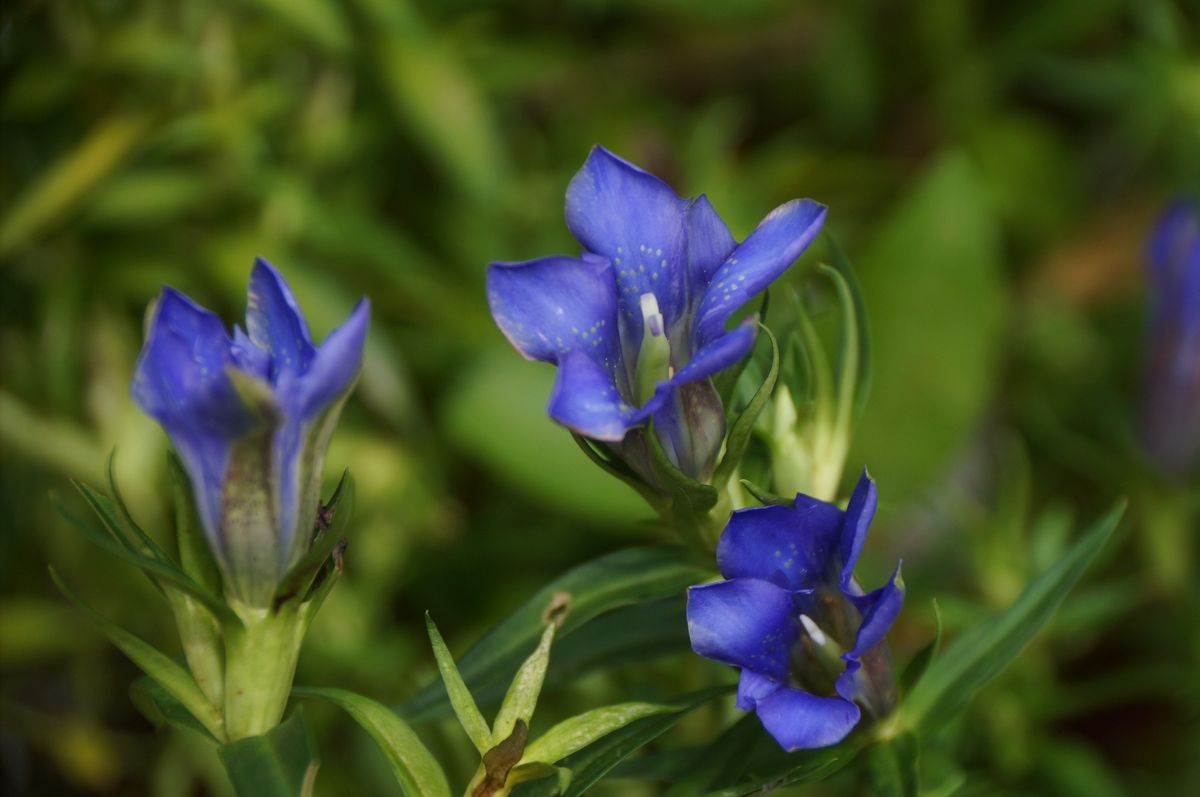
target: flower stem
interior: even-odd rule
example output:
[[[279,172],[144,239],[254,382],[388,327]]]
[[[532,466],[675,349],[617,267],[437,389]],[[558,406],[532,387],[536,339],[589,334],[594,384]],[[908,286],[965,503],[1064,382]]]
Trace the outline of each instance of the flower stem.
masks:
[[[305,624],[296,604],[288,604],[275,611],[269,608],[246,607],[233,602],[233,608],[243,621],[243,627],[228,630],[226,640],[225,716],[227,736],[231,741],[250,736],[262,735],[280,723],[288,700],[303,636]]]

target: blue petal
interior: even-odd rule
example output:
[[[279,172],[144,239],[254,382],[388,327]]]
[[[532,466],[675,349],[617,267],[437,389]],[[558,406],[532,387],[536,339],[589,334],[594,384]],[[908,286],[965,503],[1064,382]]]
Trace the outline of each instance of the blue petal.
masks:
[[[875,484],[865,469],[864,470],[849,501],[844,518],[840,544],[840,556],[842,563],[840,583],[843,591],[848,590],[857,561],[868,534],[877,507],[878,499]]]
[[[731,331],[722,335],[711,341],[694,354],[691,358],[666,384],[677,386],[709,377],[731,366],[746,356],[754,345],[758,326],[757,318],[750,318]]]
[[[734,512],[718,543],[717,560],[720,572],[727,578],[754,578],[767,579],[793,589],[802,589],[831,580],[830,566],[838,541],[843,512],[833,505],[798,494],[793,505],[743,509]]]
[[[740,675],[736,703],[737,707],[742,710],[749,711],[754,709],[759,701],[764,699],[780,689],[784,684],[769,677],[748,669],[743,669]]]
[[[769,582],[751,578],[744,578],[691,587],[688,591],[687,608],[688,627],[693,650],[698,654],[717,661],[757,672],[782,681],[787,680],[790,648],[797,639],[797,630],[793,619],[792,600],[788,592]]]
[[[609,371],[615,371],[620,361],[620,345],[616,311],[617,304],[611,264],[598,258],[580,259],[557,256],[519,263],[493,263],[488,267],[487,289],[490,308],[497,324],[512,344],[527,358],[557,363],[566,352],[582,350]]]
[[[610,372],[582,351],[574,350],[561,355],[557,376],[547,409],[550,416],[559,423],[586,437],[597,440],[616,442],[621,440],[630,427],[642,422],[646,416],[636,408],[624,401]]]
[[[589,251],[609,258],[613,264],[619,303],[633,340],[641,341],[642,321],[639,299],[645,292],[654,294],[669,329],[683,313],[686,295],[687,265],[685,214],[686,203],[662,180],[597,146],[568,186],[565,209],[566,223],[577,240]]]
[[[717,453],[724,434],[724,411],[719,398],[710,386],[689,390],[683,388],[705,379],[743,359],[753,346],[757,331],[757,320],[749,319],[736,329],[715,340],[696,354],[668,380],[657,384],[654,394],[639,410],[633,419],[637,424],[653,416],[666,449],[677,466],[695,478],[708,477],[707,471]]]
[[[843,656],[847,658],[859,658],[882,640],[898,616],[903,606],[905,595],[905,588],[901,573],[901,565],[898,564],[889,582],[882,587],[866,595],[849,597],[861,614],[862,618],[853,648]]]
[[[862,713],[854,703],[839,697],[819,697],[795,688],[784,687],[759,702],[756,711],[765,728],[785,750],[813,749],[833,745],[844,739],[859,722]]]
[[[246,318],[249,337],[260,348],[270,353],[272,359],[271,376],[273,382],[281,371],[303,372],[307,368],[315,351],[306,322],[288,285],[279,272],[264,259],[257,258],[249,281],[247,313]]]
[[[764,289],[790,266],[819,232],[825,217],[826,207],[806,199],[788,202],[771,212],[751,235],[733,251],[723,265],[718,268],[700,303],[693,332],[695,344],[701,346],[722,334],[728,318],[751,297]]]
[[[223,323],[217,316],[172,289],[166,287],[156,305],[147,339],[137,363],[132,388],[133,399],[144,411],[162,425],[179,454],[193,484],[200,516],[210,541],[218,548],[223,480],[231,445],[254,426],[254,417],[237,394],[227,372],[236,365]]]
[[[689,277],[693,291],[705,288],[711,283],[714,274],[731,254],[737,244],[723,221],[713,208],[707,197],[701,193],[687,209],[687,236]]]
[[[725,413],[719,394],[708,379],[680,385],[674,389],[671,399],[663,402],[661,408],[654,413],[654,429],[667,455],[680,470],[698,481],[708,482],[711,478],[725,433]]]
[[[243,330],[239,325],[235,325],[231,351],[233,358],[240,369],[266,382],[270,382],[270,369],[271,359],[270,354],[256,345]]]
[[[297,381],[294,407],[300,418],[308,419],[318,414],[328,405],[341,397],[350,389],[362,366],[363,352],[370,314],[370,303],[364,297],[356,306],[346,321],[339,327],[332,331],[316,352],[307,371]]]
[[[1163,215],[1151,236],[1149,246],[1149,260],[1159,278],[1167,278],[1171,272],[1184,262],[1189,251],[1200,252],[1200,209],[1192,201],[1181,199],[1172,204]]]

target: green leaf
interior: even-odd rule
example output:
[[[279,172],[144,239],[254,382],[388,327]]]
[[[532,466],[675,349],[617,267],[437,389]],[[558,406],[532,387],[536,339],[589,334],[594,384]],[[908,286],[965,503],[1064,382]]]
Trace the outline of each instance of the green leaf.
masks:
[[[131,683],[129,691],[131,700],[141,713],[156,726],[168,725],[200,734],[214,742],[220,741],[180,702],[154,680],[147,676],[141,676]]]
[[[492,733],[478,707],[439,631],[430,614],[426,612],[426,624],[429,637],[443,684],[454,712],[463,728],[480,754],[485,754],[493,745]]]
[[[715,784],[736,781],[746,766],[753,748],[763,737],[760,720],[754,712],[748,712],[725,730],[710,743],[694,751],[684,771],[671,779],[672,785],[664,797],[688,797],[703,793]]]
[[[344,539],[355,504],[355,482],[347,469],[343,474],[329,502],[322,507],[322,515],[329,515],[329,527],[320,531],[311,547],[283,577],[273,598],[276,606],[296,596],[307,600],[310,586],[322,567],[326,565],[339,542]]]
[[[518,720],[524,721],[528,725],[531,721],[548,667],[551,648],[557,628],[556,622],[548,622],[537,647],[518,670],[507,692],[495,719],[492,729],[492,739],[506,739],[512,732]]]
[[[482,639],[457,662],[459,672],[474,694],[484,694],[497,683],[502,690],[544,629],[543,612],[558,592],[570,597],[570,612],[557,636],[565,642],[571,634],[599,615],[618,608],[683,592],[686,587],[709,579],[713,574],[695,564],[687,550],[679,547],[640,547],[620,550],[574,568],[548,584]],[[401,712],[413,722],[434,716],[447,708],[447,696],[441,684],[436,682],[427,686],[400,707]]]
[[[154,539],[144,532],[134,520],[125,503],[117,485],[115,474],[115,465],[116,449],[114,448],[110,453],[106,462],[106,473],[111,499],[111,506],[116,512],[117,519],[123,528],[132,532],[140,542],[143,547],[142,553],[147,553],[160,560],[171,562],[171,558]],[[87,489],[89,493],[95,492],[78,482],[77,487]]]
[[[326,700],[340,706],[369,733],[386,755],[406,797],[449,797],[450,791],[446,777],[437,761],[408,725],[389,708],[375,701],[345,690],[329,688],[297,687],[292,691],[299,696]]]
[[[853,364],[853,373],[843,376],[852,376],[854,388],[853,395],[855,417],[861,416],[870,394],[872,361],[870,322],[861,286],[851,264],[835,238],[827,232],[825,236],[829,244],[832,267],[839,278],[835,281],[842,304],[843,319],[849,324],[844,328],[841,367]]]
[[[136,636],[120,628],[93,610],[67,588],[53,568],[48,568],[55,584],[65,597],[78,607],[101,632],[136,665],[190,712],[214,737],[219,739],[224,737],[224,726],[220,711],[210,703],[188,671],[160,651]]]
[[[610,733],[566,759],[562,765],[572,772],[569,788],[562,792],[562,797],[577,797],[585,792],[625,759],[673,727],[690,712],[729,691],[726,686],[691,694],[676,702],[669,711],[636,720]],[[538,796],[555,793],[556,783],[540,783],[523,791],[523,795]]]
[[[868,749],[866,754],[867,768],[876,797],[918,797],[920,792],[917,765],[919,748],[916,735],[911,732],[904,732]]]
[[[850,764],[856,757],[858,749],[853,743],[845,742],[833,747],[790,754],[786,757],[789,762],[785,767],[751,779],[734,786],[720,789],[709,793],[706,797],[746,797],[800,784],[817,782],[826,779]]]
[[[308,797],[312,792],[319,763],[315,746],[304,721],[302,712],[298,707],[288,719],[264,735],[247,737],[219,746],[218,753],[238,797]]]
[[[191,483],[177,455],[173,451],[168,453],[168,463],[175,517],[177,549],[182,570],[213,594],[220,595],[223,591],[223,580],[198,516]]]
[[[196,599],[212,612],[223,623],[239,625],[242,621],[222,600],[209,593],[169,561],[161,561],[142,555],[129,545],[123,545],[105,536],[58,504],[58,511],[93,544],[115,557],[137,566],[150,576],[158,589],[162,591],[161,579]]]
[[[943,627],[941,611],[935,598],[932,602],[935,620],[935,631],[934,638],[923,648],[915,654],[903,671],[900,677],[900,685],[903,692],[907,693],[911,691],[924,675],[931,664],[936,658],[941,646]]]
[[[778,378],[780,361],[778,344],[774,335],[767,326],[760,324],[760,328],[767,336],[771,349],[770,366],[760,385],[738,417],[730,427],[726,437],[726,450],[713,476],[713,484],[720,486],[727,482],[740,462],[751,439],[757,419],[769,401]]]
[[[793,502],[775,494],[761,487],[747,479],[743,478],[739,480],[742,486],[763,506],[769,506],[786,505]]]
[[[522,761],[553,764],[634,721],[658,714],[678,711],[676,706],[641,702],[631,702],[596,708],[562,721],[527,746]]]
[[[1055,565],[1029,583],[1024,591],[1007,610],[962,634],[934,661],[902,705],[895,720],[900,727],[927,732],[940,726],[964,707],[974,693],[1013,660],[1046,623],[1114,530],[1124,510],[1123,501],[1096,523]]]

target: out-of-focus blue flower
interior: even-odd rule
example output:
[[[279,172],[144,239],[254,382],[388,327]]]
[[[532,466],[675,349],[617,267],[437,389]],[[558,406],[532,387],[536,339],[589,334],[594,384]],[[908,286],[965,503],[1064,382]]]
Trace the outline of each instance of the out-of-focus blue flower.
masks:
[[[878,719],[890,710],[895,698],[884,636],[902,608],[904,592],[899,566],[886,586],[864,595],[852,575],[878,501],[874,482],[864,472],[844,512],[834,505],[799,494],[792,505],[746,509],[734,512],[717,548],[717,562],[724,581],[689,588],[687,614],[692,647],[699,655],[741,668],[737,705],[744,710],[756,710],[765,728],[787,750],[822,747],[840,742],[858,723],[864,710]]]
[[[251,273],[245,331],[235,325],[232,338],[220,318],[171,288],[165,288],[157,302],[132,384],[133,399],[167,432],[192,482],[198,513],[214,555],[224,574],[227,593],[249,606],[268,606],[280,578],[310,546],[317,508],[324,455],[341,410],[360,370],[369,314],[368,301],[362,299],[346,322],[331,333],[320,347],[314,346],[305,320],[287,283],[271,265],[259,258]]]
[[[1181,200],[1167,210],[1151,239],[1149,249],[1149,298],[1150,308],[1149,359],[1143,422],[1143,436],[1149,454],[1165,470],[1182,476],[1200,464],[1200,210],[1194,200]]]
[[[727,332],[725,323],[738,308],[778,277],[812,241],[823,223],[826,208],[810,200],[793,200],[772,211],[743,243],[737,243],[703,194],[694,200],[680,198],[665,182],[597,146],[567,188],[565,215],[567,225],[584,250],[581,257],[556,256],[520,263],[491,263],[488,272],[488,298],[495,321],[516,348],[528,358],[555,363],[559,370],[547,410],[553,419],[587,438],[618,444],[629,430],[651,419],[667,454],[684,472],[700,480],[709,477],[724,435],[724,412],[708,378],[744,357],[753,345],[757,326],[752,319]]]

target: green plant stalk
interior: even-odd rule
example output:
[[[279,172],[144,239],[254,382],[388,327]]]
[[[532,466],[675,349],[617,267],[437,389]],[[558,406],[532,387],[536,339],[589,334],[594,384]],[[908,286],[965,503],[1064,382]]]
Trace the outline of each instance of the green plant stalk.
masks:
[[[193,598],[179,590],[167,586],[163,587],[171,605],[188,667],[198,685],[215,707],[221,708],[224,703],[225,658],[222,631],[219,623],[210,611]]]
[[[227,738],[231,741],[263,734],[279,724],[286,707],[306,626],[306,617],[300,606],[294,603],[285,604],[276,611],[271,608],[250,607],[231,601],[232,607],[243,621],[243,626],[226,629],[225,654],[225,717]]]

